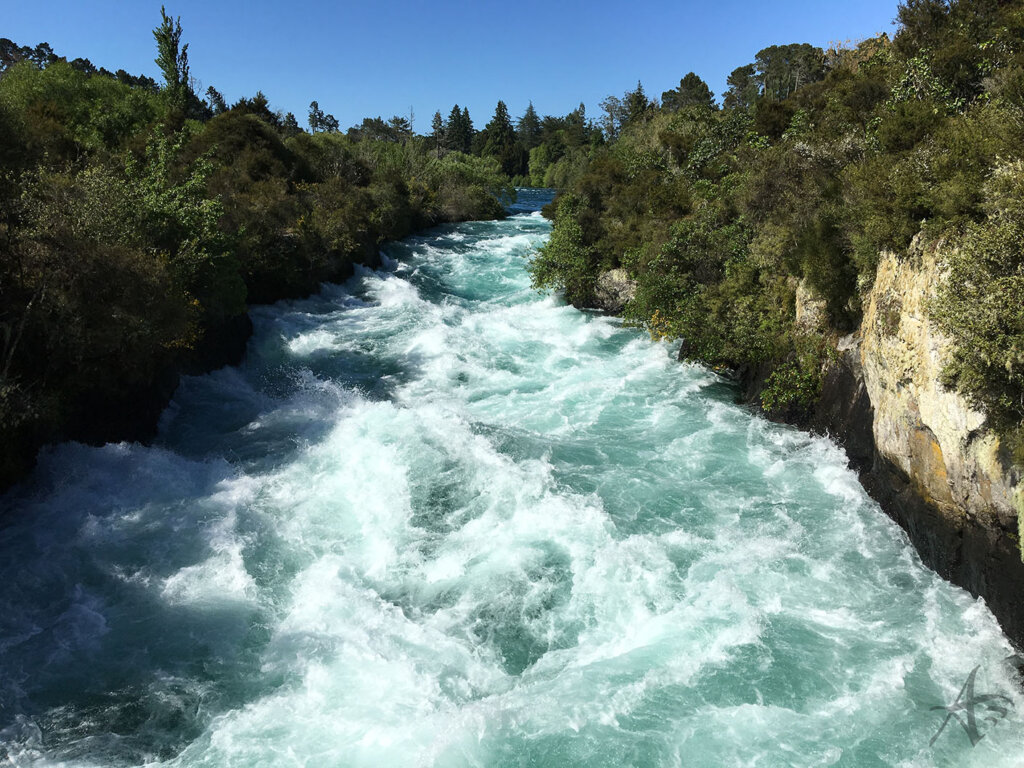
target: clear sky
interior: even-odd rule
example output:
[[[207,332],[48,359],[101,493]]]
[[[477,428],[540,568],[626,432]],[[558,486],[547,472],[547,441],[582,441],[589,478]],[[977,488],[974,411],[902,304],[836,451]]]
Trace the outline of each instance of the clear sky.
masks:
[[[766,45],[805,42],[823,46],[833,41],[856,40],[892,30],[898,0],[676,0],[562,0],[505,2],[459,0],[354,2],[348,0],[168,0],[167,13],[181,17],[193,75],[205,86],[214,85],[231,101],[263,91],[275,109],[294,112],[303,126],[313,98],[345,128],[369,116],[415,113],[415,130],[426,133],[435,109],[446,115],[454,102],[468,107],[477,129],[483,127],[501,98],[516,118],[532,100],[540,114],[564,114],[583,101],[590,116],[597,116],[599,102],[608,94],[620,95],[640,80],[650,96],[676,86],[686,71],[695,71],[720,95],[730,70],[753,60],[754,54]],[[0,35],[26,46],[48,41],[60,56],[89,58],[95,65],[159,78],[151,32],[159,20],[160,3],[146,0],[0,0]]]

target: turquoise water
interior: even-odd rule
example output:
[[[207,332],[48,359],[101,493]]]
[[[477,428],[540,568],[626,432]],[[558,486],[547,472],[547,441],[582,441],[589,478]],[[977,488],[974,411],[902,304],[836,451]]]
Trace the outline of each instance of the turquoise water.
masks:
[[[438,229],[387,248],[387,265],[309,298],[255,310],[256,333],[243,366],[186,380],[163,418],[157,445],[60,446],[46,453],[34,478],[8,496],[0,543],[0,753],[13,765],[328,766],[1019,766],[1024,764],[1024,700],[1004,661],[1012,650],[984,605],[925,570],[902,533],[867,496],[830,442],[761,420],[732,403],[733,392],[706,369],[674,362],[674,347],[531,291],[524,264],[550,231],[534,210],[543,198],[527,192],[513,219]],[[1004,695],[1005,719],[979,706],[977,747],[955,721],[929,746],[961,686],[977,665],[976,693]]]

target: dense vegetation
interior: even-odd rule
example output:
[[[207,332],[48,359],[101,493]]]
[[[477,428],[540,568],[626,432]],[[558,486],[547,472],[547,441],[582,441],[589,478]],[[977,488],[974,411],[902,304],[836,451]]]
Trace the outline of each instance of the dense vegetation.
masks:
[[[504,102],[499,101],[494,115],[482,130],[475,131],[467,109],[456,104],[446,119],[438,112],[433,116],[431,139],[437,152],[458,151],[496,160],[516,186],[553,188],[565,186],[586,161],[592,150],[605,142],[605,132],[587,119],[584,104],[563,117],[549,116],[540,117],[531,103],[514,125]],[[392,118],[392,123],[402,118]]]
[[[955,344],[946,379],[985,411],[1019,461],[1024,461],[1024,8],[1021,0],[908,0],[898,7],[898,33],[824,51],[805,44],[768,47],[733,72],[720,108],[701,79],[691,72],[656,104],[638,89],[606,104],[605,143],[593,145],[576,163],[555,206],[555,234],[532,267],[537,286],[561,289],[574,304],[592,304],[598,274],[622,266],[639,285],[625,317],[656,335],[684,339],[683,354],[709,364],[771,372],[760,400],[768,410],[798,418],[816,399],[831,336],[855,328],[881,252],[906,253],[915,236],[926,249],[942,241],[950,275],[931,312]],[[800,327],[795,321],[795,293],[801,282],[827,306],[827,328]]]
[[[455,151],[438,152],[430,138],[403,134],[345,136],[337,131],[337,121],[312,104],[309,133],[302,131],[293,115],[274,113],[262,93],[229,106],[213,87],[203,102],[193,91],[181,25],[165,15],[154,33],[163,81],[98,69],[85,59],[65,61],[44,44],[29,49],[0,39],[0,488],[25,470],[40,444],[60,436],[100,440],[134,435],[166,402],[179,370],[224,363],[224,349],[247,335],[246,304],[304,294],[324,280],[347,277],[354,262],[373,263],[381,242],[438,222],[501,216],[512,189],[496,160]]]

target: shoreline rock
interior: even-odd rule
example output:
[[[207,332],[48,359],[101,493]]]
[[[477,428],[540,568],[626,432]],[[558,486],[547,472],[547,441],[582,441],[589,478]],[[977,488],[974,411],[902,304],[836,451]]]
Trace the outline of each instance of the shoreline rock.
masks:
[[[904,530],[925,564],[947,580],[984,599],[1017,649],[1024,649],[1024,565],[1019,540],[1024,501],[1020,468],[1013,467],[980,413],[940,382],[947,341],[928,318],[927,307],[943,277],[940,248],[923,249],[917,240],[906,256],[882,254],[874,285],[864,296],[864,314],[859,330],[837,340],[835,359],[824,372],[821,394],[810,416],[796,425],[832,437],[843,447],[869,493]],[[756,402],[767,377],[766,371],[745,371],[742,380],[746,402]]]
[[[627,303],[635,297],[637,286],[636,281],[630,279],[626,269],[618,268],[603,272],[597,278],[594,289],[595,308],[613,314],[620,314],[624,309]]]

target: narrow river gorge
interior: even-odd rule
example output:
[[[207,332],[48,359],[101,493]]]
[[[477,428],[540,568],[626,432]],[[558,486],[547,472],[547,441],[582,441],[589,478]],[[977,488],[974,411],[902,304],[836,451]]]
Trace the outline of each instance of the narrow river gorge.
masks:
[[[45,452],[33,477],[5,497],[0,547],[0,752],[13,765],[332,766],[1019,766],[1024,752],[1024,700],[1006,660],[1013,650],[984,604],[925,569],[901,530],[866,495],[840,449],[828,441],[756,417],[733,402],[734,391],[706,368],[676,363],[674,347],[530,289],[525,265],[551,228],[538,212],[544,195],[524,190],[509,220],[443,227],[389,246],[382,271],[365,271],[308,299],[253,310],[256,331],[242,366],[184,380],[152,445],[60,446]],[[977,745],[955,719],[931,742],[974,668],[976,705]]]

